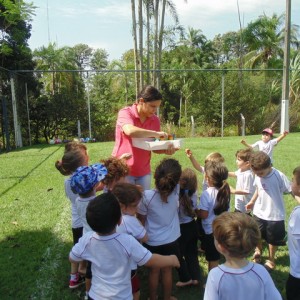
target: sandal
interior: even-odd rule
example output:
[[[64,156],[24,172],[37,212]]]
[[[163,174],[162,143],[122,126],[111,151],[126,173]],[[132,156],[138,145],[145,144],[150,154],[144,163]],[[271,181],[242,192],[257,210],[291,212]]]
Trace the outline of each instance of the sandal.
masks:
[[[256,263],[261,263],[261,253],[260,252],[256,250],[252,258],[252,261]]]
[[[274,270],[276,266],[275,263],[270,260],[266,260],[265,264],[264,265],[265,268],[269,271],[270,271]]]

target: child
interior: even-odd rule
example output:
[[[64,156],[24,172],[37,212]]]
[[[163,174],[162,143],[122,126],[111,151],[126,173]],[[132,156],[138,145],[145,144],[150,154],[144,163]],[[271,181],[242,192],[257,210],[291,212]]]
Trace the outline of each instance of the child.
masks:
[[[236,162],[239,169],[235,172],[229,172],[229,176],[237,178],[236,187],[235,189],[231,188],[231,194],[235,194],[235,211],[246,213],[247,212],[245,206],[251,199],[253,195],[255,190],[254,183],[254,175],[250,167],[250,158],[253,152],[251,148],[240,150],[236,152]]]
[[[129,172],[129,168],[127,164],[126,163],[125,159],[118,158],[114,157],[108,157],[110,158],[100,160],[101,163],[106,167],[108,172],[104,179],[102,180],[103,188],[104,192],[111,191],[116,183],[125,181],[126,176],[128,176]]]
[[[205,172],[204,167],[200,165],[198,161],[194,158],[192,151],[190,149],[186,149],[185,152],[187,156],[193,164],[194,168],[202,174],[205,175]],[[220,153],[216,152],[212,152],[206,156],[204,163],[204,166],[208,161],[224,163],[224,158]],[[199,242],[200,240],[201,245],[198,250],[203,253],[204,251],[202,243],[204,235],[205,234],[202,225],[202,221],[201,219],[197,217],[198,236]],[[204,177],[202,183],[202,192],[204,192],[208,187],[207,181],[206,180],[204,175]]]
[[[182,171],[180,179],[179,218],[181,235],[179,239],[180,253],[183,257],[180,261],[181,265],[179,269],[179,280],[176,284],[177,287],[183,287],[189,285],[198,285],[200,274],[200,269],[198,259],[198,254],[197,243],[198,239],[197,228],[197,224],[195,220],[195,210],[197,206],[197,201],[198,197],[197,192],[197,177],[195,172],[191,168],[187,168]]]
[[[194,157],[192,151],[189,149],[185,149],[185,153],[192,163],[192,164],[196,170],[203,174],[205,173],[205,168],[202,166],[200,164]],[[204,163],[205,166],[206,162],[211,161],[217,162],[224,163],[224,158],[220,153],[216,152],[212,152],[206,156]],[[202,191],[206,190],[207,188],[207,183],[204,178],[202,185]]]
[[[153,254],[145,248],[134,238],[128,234],[116,233],[116,226],[121,223],[121,212],[119,203],[115,196],[111,193],[103,193],[89,202],[86,215],[88,223],[93,231],[86,233],[72,249],[69,256],[70,262],[78,262],[84,259],[92,262],[92,283],[89,295],[89,300],[121,299],[119,300],[132,299],[132,291],[130,277],[131,262],[149,267],[159,268],[172,267],[179,267],[179,262],[175,255],[164,256]]]
[[[144,196],[138,207],[138,217],[145,226],[148,236],[148,240],[144,246],[152,252],[164,255],[169,255],[174,254],[180,257],[179,252],[179,248],[177,240],[180,235],[180,229],[178,213],[179,187],[178,183],[181,175],[181,167],[178,161],[174,159],[163,159],[156,168],[154,176],[155,182],[155,189],[145,191]],[[160,273],[162,273],[162,279],[164,295],[164,300],[177,299],[171,296],[172,284],[172,267],[163,268],[157,267],[152,267],[149,271],[149,284],[150,300],[157,300],[157,290],[159,281]]]
[[[300,205],[297,205],[294,209],[290,216],[288,227],[288,245],[290,261],[290,269],[289,276],[286,283],[286,292],[287,300],[296,300],[300,299],[300,259],[299,255],[300,251]],[[293,172],[293,178],[291,187],[293,196],[295,197],[296,201],[300,204],[300,166],[295,168]]]
[[[126,233],[132,236],[142,243],[146,242],[148,238],[146,231],[144,227],[136,217],[137,207],[142,197],[142,193],[141,188],[133,184],[124,182],[119,182],[114,185],[112,192],[118,200],[120,204],[122,214],[122,218],[121,223],[117,228],[117,232],[122,233]],[[131,271],[131,278],[133,298],[134,300],[138,300],[140,297],[140,281],[137,272],[137,264],[133,264]]]
[[[72,176],[70,185],[73,192],[79,195],[76,200],[77,212],[80,218],[83,225],[83,234],[84,234],[92,230],[89,225],[86,218],[86,209],[90,201],[96,197],[96,193],[97,187],[107,174],[107,170],[102,164],[98,163],[90,166],[83,166],[76,169]],[[89,292],[92,276],[91,269],[91,263],[87,261],[86,275],[85,279],[86,289],[86,299]]]
[[[227,182],[228,174],[228,170],[225,165],[221,163],[211,162],[207,162],[205,165],[205,176],[208,183],[208,188],[201,194],[200,201],[197,212],[198,217],[202,219],[202,225],[205,233],[203,241],[206,259],[208,262],[208,271],[217,266],[220,258],[220,254],[216,249],[214,243],[213,232],[212,227],[212,223],[216,216],[221,214],[223,212],[229,210],[230,204],[230,188]]]
[[[65,145],[64,154],[61,160],[56,161],[55,165],[62,175],[67,176],[72,174],[78,167],[88,165],[89,158],[87,153],[87,149],[85,145],[77,142],[70,142]],[[65,188],[65,193],[67,197],[71,202],[72,224],[72,228],[73,242],[74,246],[82,235],[83,230],[83,226],[80,218],[77,212],[76,201],[77,195],[72,192],[70,185],[71,180],[70,177],[66,179],[64,184]],[[79,274],[85,274],[85,266],[82,262],[81,264],[75,263],[71,268],[70,278],[69,283],[69,288],[73,289],[84,283],[84,278]]]
[[[273,139],[273,130],[269,128],[265,128],[262,132],[262,136],[261,140],[256,142],[253,144],[248,144],[243,138],[241,141],[242,144],[252,149],[257,147],[259,151],[262,151],[266,153],[270,156],[272,162],[273,151],[274,147],[284,138],[285,138],[288,133],[287,131],[283,132],[278,138]]]
[[[275,254],[278,246],[284,244],[285,230],[285,226],[284,222],[285,218],[285,210],[284,206],[283,193],[290,193],[290,185],[289,181],[285,175],[276,169],[272,168],[271,159],[264,151],[253,152],[250,161],[251,168],[255,175],[255,182],[256,190],[252,198],[246,206],[246,209],[253,209],[253,217],[257,222],[263,239],[268,243],[269,257],[264,266],[269,270],[273,270],[275,267]],[[261,262],[262,244],[260,243],[256,249],[253,258],[257,262]]]
[[[225,263],[211,270],[209,273],[205,290],[204,300],[216,300],[220,299],[227,300],[235,299],[252,300],[281,300],[282,298],[280,294],[276,288],[272,279],[268,272],[261,265],[250,262],[245,259],[255,247],[259,241],[260,237],[260,231],[255,221],[248,215],[235,212],[224,212],[213,221],[213,230],[216,248],[225,258]]]

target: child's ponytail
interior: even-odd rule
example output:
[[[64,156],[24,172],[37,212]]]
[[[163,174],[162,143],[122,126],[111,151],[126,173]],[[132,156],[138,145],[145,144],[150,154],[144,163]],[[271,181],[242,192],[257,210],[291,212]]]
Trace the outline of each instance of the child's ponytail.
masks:
[[[224,164],[215,162],[207,162],[205,165],[205,172],[207,177],[209,178],[211,185],[218,189],[218,193],[216,199],[216,203],[214,209],[214,211],[215,215],[219,215],[223,212],[228,210],[230,205],[230,189],[229,185],[226,180],[227,180],[228,176],[228,170],[226,166]]]

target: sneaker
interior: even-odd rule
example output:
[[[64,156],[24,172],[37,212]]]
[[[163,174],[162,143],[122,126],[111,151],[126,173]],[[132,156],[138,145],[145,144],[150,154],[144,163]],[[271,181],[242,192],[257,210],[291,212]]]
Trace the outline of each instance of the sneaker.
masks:
[[[75,280],[70,280],[69,283],[69,288],[73,289],[78,287],[84,283],[85,282],[85,278],[81,276],[78,273]]]

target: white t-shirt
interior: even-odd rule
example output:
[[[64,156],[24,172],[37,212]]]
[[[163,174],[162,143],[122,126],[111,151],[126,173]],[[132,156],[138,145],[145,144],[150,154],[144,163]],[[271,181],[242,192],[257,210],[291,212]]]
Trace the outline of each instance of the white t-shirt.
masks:
[[[218,191],[219,190],[214,187],[209,187],[201,194],[200,198],[200,202],[198,206],[198,209],[208,211],[208,216],[206,219],[202,219],[202,224],[205,234],[210,234],[213,232],[212,227],[212,223],[216,216],[213,209],[214,209],[218,192]]]
[[[178,184],[168,197],[167,202],[162,201],[159,193],[156,189],[144,191],[144,195],[138,206],[137,212],[142,215],[146,216],[145,228],[148,235],[148,239],[147,244],[151,246],[158,246],[167,244],[173,242],[179,238],[180,234],[180,229],[178,213],[179,201],[179,186]]]
[[[267,142],[266,143],[261,140],[256,142],[250,146],[253,148],[258,148],[259,151],[262,151],[269,155],[269,156],[272,162],[273,158],[272,159],[273,154],[273,151],[274,147],[278,144],[277,139],[272,139]]]
[[[83,226],[83,234],[92,230],[88,224],[86,218],[86,209],[88,205],[88,203],[96,197],[96,195],[93,195],[93,196],[85,198],[77,197],[76,202],[77,211],[80,218],[82,222]]]
[[[100,236],[94,232],[87,232],[72,249],[70,253],[70,258],[75,261],[87,260],[91,261],[92,279],[92,284],[88,295],[95,300],[102,300],[107,299],[112,300],[132,300],[131,273],[131,260],[140,266],[148,262],[152,256],[151,252],[145,248],[133,237],[127,234],[120,233],[116,233],[106,236]]]
[[[69,178],[67,178],[64,183],[66,197],[70,200],[71,204],[72,223],[72,228],[78,228],[83,227],[82,221],[81,220],[79,216],[77,211],[76,200],[78,196],[79,195],[72,192],[70,185],[71,179]]]
[[[274,168],[273,167],[271,171],[266,177],[261,177],[255,176],[255,184],[258,190],[258,197],[254,204],[253,213],[255,215],[261,219],[271,221],[279,221],[285,219],[285,209],[284,204],[283,193],[287,193],[291,192],[291,188],[290,183],[287,177],[281,172]]]
[[[179,207],[179,220],[180,224],[183,224],[191,222],[194,218],[190,216],[186,215],[185,209],[184,209],[183,205],[180,204]],[[197,203],[198,197],[197,193],[194,193],[191,197],[191,202],[193,210],[195,210],[197,207]]]
[[[138,240],[143,238],[146,234],[146,231],[144,227],[141,223],[136,217],[129,215],[122,215],[122,219],[121,223],[118,227],[117,225],[116,231],[119,233],[124,233],[128,234],[132,236]],[[132,263],[132,267],[131,265],[132,270],[136,270],[138,266],[134,263]]]
[[[249,262],[246,266],[240,269],[236,269],[230,268],[222,264],[215,268],[214,268],[209,272],[205,289],[204,300],[231,300],[235,299],[248,300],[282,300],[282,298],[278,290],[277,290],[271,277],[267,270],[261,265]]]
[[[289,222],[288,225],[288,245],[290,260],[290,273],[292,276],[300,279],[300,255],[299,257],[300,249],[300,206],[296,206],[298,207],[295,207],[290,216]]]
[[[236,182],[236,190],[241,190],[246,192],[249,194],[243,195],[235,195],[235,208],[240,211],[242,212],[246,212],[245,206],[251,199],[255,191],[254,180],[255,177],[252,171],[250,170],[243,171],[243,173],[240,169],[235,172],[235,173],[237,181]]]

